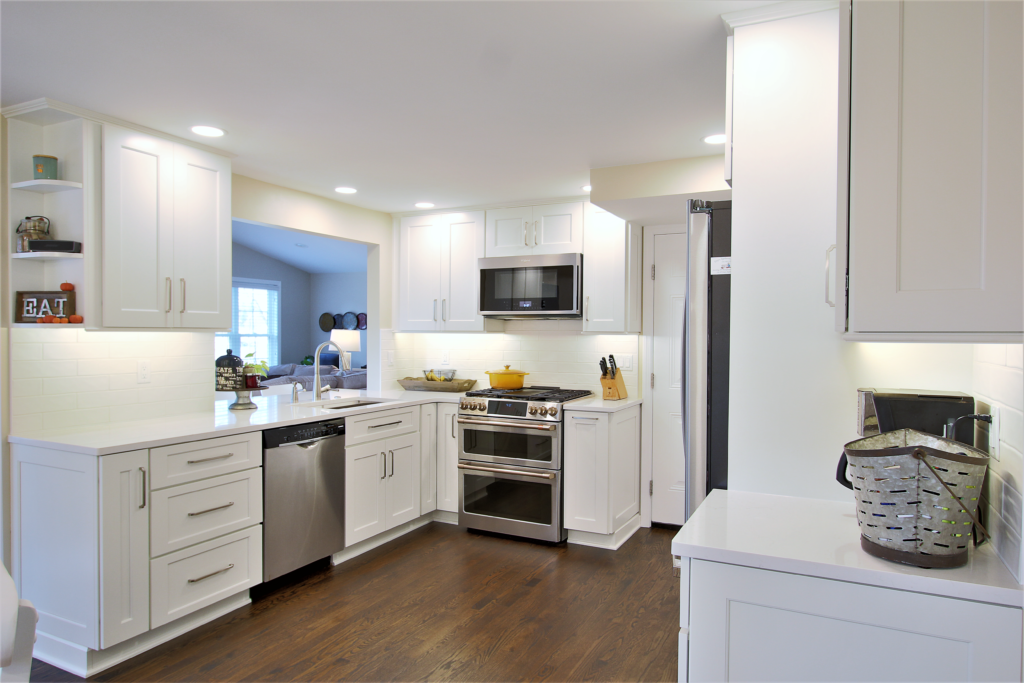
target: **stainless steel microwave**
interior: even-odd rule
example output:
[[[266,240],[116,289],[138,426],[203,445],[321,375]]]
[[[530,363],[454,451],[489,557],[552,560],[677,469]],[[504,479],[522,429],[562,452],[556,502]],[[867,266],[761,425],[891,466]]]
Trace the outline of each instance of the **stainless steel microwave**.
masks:
[[[486,258],[479,259],[480,283],[479,313],[483,316],[502,319],[542,318],[557,319],[582,318],[581,298],[583,257],[578,253],[563,254],[531,255]]]

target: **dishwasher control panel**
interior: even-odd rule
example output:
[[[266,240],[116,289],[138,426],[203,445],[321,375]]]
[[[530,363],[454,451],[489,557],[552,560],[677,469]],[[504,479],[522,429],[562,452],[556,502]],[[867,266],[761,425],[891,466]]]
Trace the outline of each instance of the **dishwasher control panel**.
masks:
[[[345,434],[345,422],[343,418],[326,421],[285,427],[263,431],[264,449],[273,448],[289,444],[308,441],[314,439],[336,436]]]

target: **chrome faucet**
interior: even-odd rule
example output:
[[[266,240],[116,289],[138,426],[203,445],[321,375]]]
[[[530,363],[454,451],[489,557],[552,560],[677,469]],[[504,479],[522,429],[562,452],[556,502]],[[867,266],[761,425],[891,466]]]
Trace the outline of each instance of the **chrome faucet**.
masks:
[[[292,389],[292,404],[297,403],[299,398],[299,392],[304,390],[304,385],[299,382],[293,382]]]
[[[326,386],[321,386],[320,363],[320,355],[323,349],[329,345],[333,346],[338,350],[340,355],[344,353],[336,343],[329,339],[318,346],[313,356],[314,360],[314,401],[320,401],[322,396],[322,390],[330,388]]]

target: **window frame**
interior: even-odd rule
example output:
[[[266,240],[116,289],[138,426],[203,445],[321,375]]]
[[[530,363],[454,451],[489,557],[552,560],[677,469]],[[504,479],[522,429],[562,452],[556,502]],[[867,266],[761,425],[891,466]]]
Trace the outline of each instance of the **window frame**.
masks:
[[[240,340],[240,335],[235,328],[238,317],[235,307],[237,300],[234,290],[238,288],[275,290],[278,296],[276,323],[276,350],[278,355],[276,359],[268,359],[268,365],[272,366],[280,364],[281,352],[283,286],[281,281],[241,277],[232,277],[232,289],[231,306],[232,328],[226,333],[219,331],[215,334],[216,341],[227,338],[229,346],[224,348],[230,348],[239,356],[241,351]],[[215,351],[215,357],[222,355],[224,351],[218,347]],[[272,350],[274,346],[268,345]],[[235,349],[236,344],[239,348]]]

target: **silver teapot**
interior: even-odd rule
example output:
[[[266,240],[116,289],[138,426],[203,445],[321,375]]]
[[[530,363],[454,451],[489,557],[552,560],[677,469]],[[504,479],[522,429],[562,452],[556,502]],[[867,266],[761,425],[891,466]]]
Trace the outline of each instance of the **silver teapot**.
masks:
[[[53,239],[50,233],[50,223],[49,219],[43,216],[31,216],[25,218],[19,225],[15,231],[18,236],[16,249],[18,253],[30,252],[29,243],[30,240],[51,240]]]

